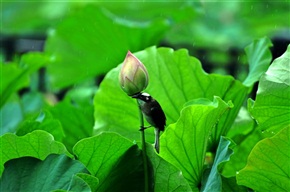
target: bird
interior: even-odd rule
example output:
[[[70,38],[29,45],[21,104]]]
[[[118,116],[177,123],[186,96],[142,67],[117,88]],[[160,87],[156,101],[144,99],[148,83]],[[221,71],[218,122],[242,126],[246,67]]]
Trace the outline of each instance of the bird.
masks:
[[[139,93],[135,95],[132,96],[132,97],[137,99],[138,103],[143,115],[148,123],[156,129],[154,129],[155,135],[155,142],[154,146],[158,154],[159,152],[159,143],[160,131],[164,131],[165,129],[166,121],[166,117],[160,105],[150,94],[143,92],[144,93]]]

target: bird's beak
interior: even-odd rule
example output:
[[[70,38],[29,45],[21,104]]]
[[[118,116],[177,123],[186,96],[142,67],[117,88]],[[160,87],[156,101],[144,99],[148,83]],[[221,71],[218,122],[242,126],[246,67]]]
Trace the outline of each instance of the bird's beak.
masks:
[[[138,93],[131,96],[133,98],[140,98],[138,97],[142,94],[140,93]]]

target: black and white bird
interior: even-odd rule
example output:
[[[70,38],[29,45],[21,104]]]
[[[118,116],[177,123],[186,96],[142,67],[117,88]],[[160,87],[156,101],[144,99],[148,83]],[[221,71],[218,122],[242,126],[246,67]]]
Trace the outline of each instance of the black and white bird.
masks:
[[[164,131],[166,122],[166,117],[159,103],[152,97],[147,93],[139,93],[131,97],[138,99],[137,100],[138,102],[141,110],[146,120],[149,124],[155,128],[155,148],[157,152],[158,154],[159,152],[159,141],[160,131]]]

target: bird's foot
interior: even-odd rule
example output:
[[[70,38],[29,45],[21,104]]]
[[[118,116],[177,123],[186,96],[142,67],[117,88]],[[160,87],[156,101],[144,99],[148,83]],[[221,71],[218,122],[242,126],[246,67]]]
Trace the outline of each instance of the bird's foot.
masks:
[[[142,131],[148,128],[153,127],[151,126],[145,126],[147,127],[141,126],[139,130],[140,131]]]

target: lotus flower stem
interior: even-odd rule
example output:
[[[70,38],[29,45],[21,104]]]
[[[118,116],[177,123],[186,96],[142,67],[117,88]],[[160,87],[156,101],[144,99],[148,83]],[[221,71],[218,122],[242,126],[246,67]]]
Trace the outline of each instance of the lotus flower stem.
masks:
[[[144,186],[145,184],[144,188],[144,191],[147,192],[148,192],[149,183],[148,178],[148,165],[147,158],[146,147],[145,134],[143,113],[142,112],[139,104],[137,101],[138,109],[139,107],[140,117],[140,129],[141,137],[142,153],[143,160],[144,172],[144,182],[145,180]]]

